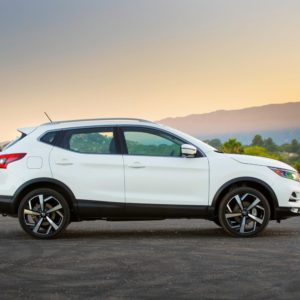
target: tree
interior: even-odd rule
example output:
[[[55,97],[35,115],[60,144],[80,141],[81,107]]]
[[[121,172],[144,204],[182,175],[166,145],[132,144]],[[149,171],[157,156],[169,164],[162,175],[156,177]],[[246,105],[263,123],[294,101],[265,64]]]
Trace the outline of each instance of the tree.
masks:
[[[289,152],[296,153],[300,153],[300,145],[299,145],[297,140],[295,139],[294,138],[291,142],[289,149]]]
[[[257,134],[258,135],[255,135],[252,141],[252,144],[250,145],[254,146],[258,146],[263,147],[264,143],[264,142],[261,135]]]
[[[282,144],[282,145],[278,147],[278,150],[281,152],[289,152],[290,146],[290,144],[286,143]]]
[[[264,140],[263,144],[266,149],[271,152],[273,152],[277,151],[278,146],[275,144],[272,138],[268,138]]]
[[[274,159],[278,160],[282,160],[281,156],[279,154],[273,153],[268,152],[264,147],[256,146],[249,146],[244,148],[244,153],[248,155],[260,156]]]
[[[219,140],[221,139],[213,139],[209,141],[208,144],[217,149],[220,149],[222,145],[221,141]]]
[[[300,162],[295,162],[297,163],[293,164],[294,168],[297,169],[298,172],[300,172]]]
[[[243,148],[241,143],[234,138],[232,138],[225,142],[221,148],[222,151],[226,153],[234,153],[239,154],[243,153]]]

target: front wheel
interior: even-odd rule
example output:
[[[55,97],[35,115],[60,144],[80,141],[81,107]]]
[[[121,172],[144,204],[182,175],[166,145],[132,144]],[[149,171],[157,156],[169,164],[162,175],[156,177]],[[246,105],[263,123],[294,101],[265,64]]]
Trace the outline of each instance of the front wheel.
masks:
[[[70,211],[68,203],[61,194],[54,190],[44,188],[46,189],[37,189],[32,191],[23,198],[20,204],[18,212],[18,216],[20,224],[24,231],[36,238],[47,239],[55,237],[65,229],[70,221]]]
[[[270,207],[268,202],[264,195],[259,191],[253,188],[247,187],[239,187],[241,188],[236,188],[229,192],[223,199],[219,208],[219,219],[224,230],[233,236],[242,237],[250,237],[255,236],[263,230],[268,224],[270,217]]]

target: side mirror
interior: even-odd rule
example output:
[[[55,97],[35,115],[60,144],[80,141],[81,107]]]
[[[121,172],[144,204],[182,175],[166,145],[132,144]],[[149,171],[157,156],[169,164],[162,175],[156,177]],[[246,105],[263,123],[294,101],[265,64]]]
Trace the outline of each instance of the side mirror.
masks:
[[[195,146],[188,144],[183,144],[181,147],[181,152],[182,156],[187,157],[195,157],[197,153],[197,148]]]

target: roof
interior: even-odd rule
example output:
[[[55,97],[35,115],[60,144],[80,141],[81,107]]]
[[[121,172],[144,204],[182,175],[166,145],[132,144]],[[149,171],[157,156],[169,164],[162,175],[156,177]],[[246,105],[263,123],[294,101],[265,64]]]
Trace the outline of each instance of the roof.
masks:
[[[96,118],[92,119],[85,119],[69,120],[50,122],[42,124],[37,127],[44,128],[59,129],[68,128],[79,127],[102,126],[106,126],[129,125],[145,125],[158,126],[158,124],[147,120],[135,118]]]
[[[117,123],[120,121],[130,121],[148,123],[154,123],[148,120],[137,118],[126,118],[120,117],[122,118],[97,118],[85,119],[81,119],[67,120],[50,122],[42,124],[43,125],[53,125],[67,123],[87,122],[104,121],[111,121]]]

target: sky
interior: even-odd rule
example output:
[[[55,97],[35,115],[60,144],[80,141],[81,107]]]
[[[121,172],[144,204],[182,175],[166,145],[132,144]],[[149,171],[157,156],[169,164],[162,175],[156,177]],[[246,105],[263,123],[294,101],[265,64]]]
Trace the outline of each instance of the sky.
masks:
[[[273,103],[300,101],[300,0],[180,0],[83,0],[0,0],[0,103],[1,107],[0,128],[0,141],[10,139],[16,135],[16,128],[36,125],[47,121],[43,113],[45,110],[55,120],[96,117],[140,117],[152,120],[198,113],[204,113],[221,109],[236,109]]]

